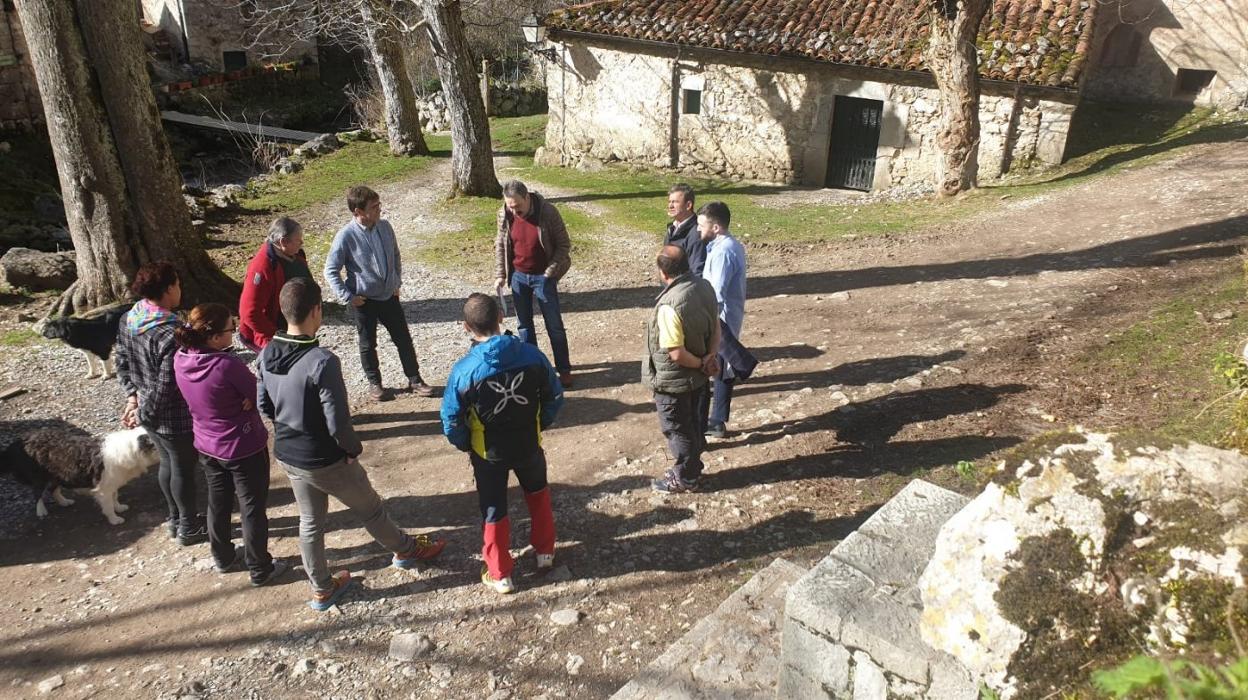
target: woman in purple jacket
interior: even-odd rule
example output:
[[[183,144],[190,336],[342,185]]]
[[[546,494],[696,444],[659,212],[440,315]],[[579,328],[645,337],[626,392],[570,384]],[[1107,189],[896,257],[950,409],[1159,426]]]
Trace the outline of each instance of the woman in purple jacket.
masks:
[[[191,413],[195,443],[209,488],[208,534],[218,573],[234,571],[242,562],[231,540],[231,514],[236,493],[240,506],[245,562],[253,586],[261,586],[276,578],[287,568],[283,562],[273,560],[267,549],[268,525],[266,509],[270,480],[270,464],[267,446],[268,435],[256,405],[257,380],[242,359],[230,352],[236,325],[229,307],[211,302],[194,307],[186,323],[174,332],[180,349],[173,358],[176,381]]]

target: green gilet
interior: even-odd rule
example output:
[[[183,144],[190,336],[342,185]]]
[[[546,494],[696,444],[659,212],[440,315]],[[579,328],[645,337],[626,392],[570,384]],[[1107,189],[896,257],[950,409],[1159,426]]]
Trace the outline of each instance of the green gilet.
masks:
[[[664,305],[672,307],[681,321],[684,334],[684,347],[690,353],[700,357],[707,354],[718,320],[718,303],[713,287],[705,280],[690,273],[685,273],[673,280],[659,296],[647,325],[647,354],[642,361],[642,381],[655,392],[671,394],[685,393],[699,389],[707,384],[708,378],[698,369],[681,367],[671,360],[668,350],[659,347],[658,308]]]

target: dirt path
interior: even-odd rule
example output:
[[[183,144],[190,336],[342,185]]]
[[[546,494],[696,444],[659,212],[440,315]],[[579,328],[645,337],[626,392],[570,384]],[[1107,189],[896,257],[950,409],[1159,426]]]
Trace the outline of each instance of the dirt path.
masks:
[[[635,249],[613,275],[573,274],[564,293],[571,348],[579,379],[557,427],[546,436],[560,534],[557,576],[537,580],[528,555],[518,559],[518,594],[502,599],[477,586],[479,531],[469,466],[439,435],[436,401],[404,396],[392,403],[358,405],[356,423],[368,446],[364,461],[402,526],[442,532],[452,542],[438,566],[417,575],[399,574],[339,512],[327,541],[332,559],[365,577],[365,589],[331,615],[305,609],[306,585],[294,574],[273,589],[251,590],[242,575],[219,576],[204,567],[205,548],[179,549],[161,535],[154,479],[126,487],[133,514],[124,526],[109,528],[90,502],[58,511],[22,539],[0,542],[0,581],[12,592],[0,602],[0,687],[6,696],[36,696],[38,681],[61,674],[60,696],[302,697],[310,692],[339,697],[606,697],[757,569],[780,555],[805,565],[818,559],[916,473],[1005,448],[1057,422],[1111,423],[1120,418],[1112,400],[1074,401],[1080,389],[1029,380],[1069,349],[1104,334],[1108,312],[1113,326],[1156,305],[1173,287],[1201,278],[1234,254],[1248,232],[1248,143],[1202,147],[1179,159],[1025,200],[1007,200],[996,214],[943,230],[809,248],[752,250],[745,340],[765,362],[734,400],[733,437],[714,446],[705,493],[664,499],[647,490],[667,460],[648,397],[636,380],[642,324],[654,294],[643,253]],[[425,279],[404,282],[418,347],[438,384],[465,343],[450,335],[457,299],[489,281],[448,279],[444,273],[424,291]],[[271,511],[274,554],[297,559],[295,513],[285,478],[275,475]],[[381,191],[400,232],[418,230],[401,220],[427,208],[417,182]],[[386,660],[391,635],[410,631],[428,635],[434,648],[409,664]],[[39,396],[5,406],[5,417],[56,415]],[[579,624],[558,626],[549,613],[570,607],[581,613]],[[518,546],[528,539],[522,509],[512,539]],[[646,241],[625,236],[620,255]],[[353,353],[350,342],[337,340],[345,360]],[[427,218],[424,229],[447,225]]]

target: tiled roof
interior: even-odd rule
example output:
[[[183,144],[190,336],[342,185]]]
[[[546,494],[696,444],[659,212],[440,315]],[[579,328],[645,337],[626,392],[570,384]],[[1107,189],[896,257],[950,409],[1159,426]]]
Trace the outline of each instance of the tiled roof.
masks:
[[[842,64],[917,71],[923,70],[922,51],[927,31],[923,0],[604,0],[565,8],[548,14],[544,23],[551,29],[755,54],[795,57]],[[979,32],[980,70],[983,78],[1069,88],[1076,86],[1090,50],[1094,17],[1099,0],[994,0]]]

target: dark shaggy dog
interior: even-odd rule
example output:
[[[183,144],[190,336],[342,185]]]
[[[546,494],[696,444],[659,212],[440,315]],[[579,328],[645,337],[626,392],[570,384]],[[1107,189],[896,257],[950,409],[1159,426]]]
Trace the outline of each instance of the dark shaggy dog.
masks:
[[[82,352],[88,364],[87,379],[97,377],[93,358],[98,358],[102,366],[102,377],[107,378],[114,376],[109,360],[117,337],[118,327],[122,319],[132,306],[131,302],[90,311],[81,316],[59,317],[48,318],[36,324],[36,329],[45,338],[61,340],[68,345]]]
[[[43,499],[49,492],[59,505],[66,506],[74,502],[61,494],[61,488],[90,489],[108,521],[115,525],[125,521],[115,513],[127,511],[127,506],[117,501],[117,492],[121,487],[159,462],[159,455],[152,441],[143,428],[112,432],[100,438],[52,428],[41,428],[27,434],[10,444],[0,456],[0,468],[13,474],[19,480],[34,487],[40,493],[35,512],[40,518],[48,515]]]

